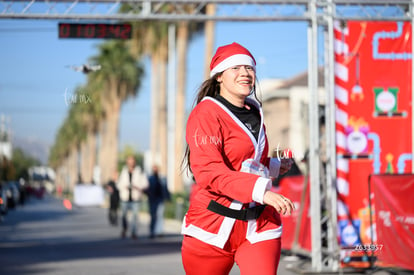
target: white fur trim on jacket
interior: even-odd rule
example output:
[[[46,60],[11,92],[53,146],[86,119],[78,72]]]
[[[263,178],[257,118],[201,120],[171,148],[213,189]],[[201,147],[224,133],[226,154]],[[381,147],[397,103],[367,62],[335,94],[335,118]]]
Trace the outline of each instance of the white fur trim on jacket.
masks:
[[[264,204],[263,201],[265,191],[270,190],[272,186],[272,181],[269,179],[261,177],[259,177],[256,182],[253,190],[252,199],[256,202],[261,203],[259,204]]]
[[[227,241],[230,235],[232,229],[235,222],[235,218],[224,217],[223,221],[221,225],[217,234],[212,233],[207,231],[192,224],[186,226],[186,221],[184,216],[181,232],[184,235],[188,235],[196,238],[204,242],[218,247],[223,248]],[[241,202],[234,200],[229,207],[229,208],[237,210],[241,209],[243,205]]]

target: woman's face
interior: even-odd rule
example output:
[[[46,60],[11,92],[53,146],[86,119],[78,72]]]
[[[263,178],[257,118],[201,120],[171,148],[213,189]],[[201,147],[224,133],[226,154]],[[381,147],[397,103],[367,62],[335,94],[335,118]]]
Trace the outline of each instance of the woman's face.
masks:
[[[249,96],[254,86],[255,82],[255,72],[253,67],[248,65],[237,65],[239,66],[234,66],[224,71],[221,75],[217,77],[217,80],[220,84],[220,95],[224,97],[232,102],[231,98],[232,99],[242,100],[244,101],[245,97]]]

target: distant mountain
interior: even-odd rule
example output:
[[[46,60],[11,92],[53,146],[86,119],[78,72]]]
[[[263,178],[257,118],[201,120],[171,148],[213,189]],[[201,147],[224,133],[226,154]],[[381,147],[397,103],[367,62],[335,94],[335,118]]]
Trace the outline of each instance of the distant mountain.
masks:
[[[12,144],[13,148],[20,148],[27,154],[37,159],[43,164],[47,164],[50,145],[43,141],[34,138],[28,137],[24,137],[26,138],[14,136],[12,139]]]

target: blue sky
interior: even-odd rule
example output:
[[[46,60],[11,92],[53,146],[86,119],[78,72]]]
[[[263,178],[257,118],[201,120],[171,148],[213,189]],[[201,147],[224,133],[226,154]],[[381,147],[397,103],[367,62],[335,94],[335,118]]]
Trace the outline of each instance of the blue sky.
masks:
[[[90,57],[97,54],[96,46],[103,40],[89,39],[58,39],[57,26],[59,21],[47,20],[0,20],[0,113],[9,116],[14,137],[27,141],[33,141],[49,146],[53,144],[55,136],[69,109],[64,98],[65,91],[72,94],[76,87],[85,83],[85,76],[66,67],[68,65],[80,65],[87,62]],[[257,73],[259,80],[270,78],[288,78],[307,70],[307,49],[306,22],[217,22],[215,42],[217,46],[230,43],[234,41],[239,42],[250,50],[257,60]],[[139,151],[144,151],[149,148],[150,110],[150,64],[147,58],[144,62],[146,72],[138,96],[125,103],[122,109],[120,125],[120,146],[131,145]],[[190,42],[188,54],[187,95],[187,109],[191,108],[196,90],[203,80],[204,40],[203,35],[198,35]]]

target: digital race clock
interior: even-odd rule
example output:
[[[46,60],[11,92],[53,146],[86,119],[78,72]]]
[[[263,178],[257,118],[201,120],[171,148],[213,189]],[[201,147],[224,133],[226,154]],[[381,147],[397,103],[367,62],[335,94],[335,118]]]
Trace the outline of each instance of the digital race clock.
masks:
[[[110,39],[131,39],[131,32],[132,28],[130,24],[92,24],[63,23],[59,23],[59,38],[87,38]]]

